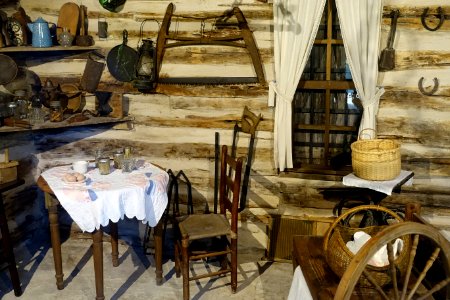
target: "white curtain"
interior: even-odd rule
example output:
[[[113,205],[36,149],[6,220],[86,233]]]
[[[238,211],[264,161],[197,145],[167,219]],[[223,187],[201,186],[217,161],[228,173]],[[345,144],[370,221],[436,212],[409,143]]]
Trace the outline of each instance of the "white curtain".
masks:
[[[342,35],[344,43],[345,51],[354,83],[364,109],[359,131],[369,128],[376,130],[376,117],[378,110],[380,97],[384,92],[383,88],[377,87],[378,71],[378,53],[380,41],[381,22],[382,14],[382,0],[336,0],[336,3]]]
[[[269,105],[274,106],[276,100],[274,134],[274,152],[275,166],[281,170],[293,167],[292,156],[292,103],[295,92],[302,73],[306,64],[314,42],[326,0],[274,0],[273,6],[274,20],[274,47],[275,81],[270,83],[269,88]]]

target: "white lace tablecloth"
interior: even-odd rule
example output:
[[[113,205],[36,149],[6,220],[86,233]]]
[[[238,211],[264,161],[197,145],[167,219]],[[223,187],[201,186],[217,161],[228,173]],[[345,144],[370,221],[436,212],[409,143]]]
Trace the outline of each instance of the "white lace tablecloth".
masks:
[[[91,165],[88,170],[85,182],[79,183],[66,183],[63,179],[65,174],[73,172],[72,166],[63,166],[55,167],[45,171],[41,175],[46,181],[63,207],[83,231],[91,232],[109,224],[109,220],[116,222],[125,217],[131,218],[135,217],[144,223],[148,223],[152,227],[156,226],[163,214],[168,202],[167,193],[167,186],[169,177],[166,172],[150,163],[140,160],[137,164],[138,168],[130,173],[122,173],[122,170],[117,170],[112,167],[110,175],[100,175],[99,170]]]
[[[363,179],[358,177],[353,173],[351,173],[343,177],[343,184],[347,186],[351,186],[363,188],[367,188],[389,195],[391,195],[394,188],[412,174],[412,171],[401,170],[399,175],[395,178],[391,180],[385,181],[372,181]],[[411,178],[403,184],[406,186],[412,186],[413,182],[413,178]]]

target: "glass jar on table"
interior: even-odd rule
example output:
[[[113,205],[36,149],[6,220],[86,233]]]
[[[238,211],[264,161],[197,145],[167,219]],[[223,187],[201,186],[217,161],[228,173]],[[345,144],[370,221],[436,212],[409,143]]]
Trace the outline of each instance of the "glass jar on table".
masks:
[[[57,100],[53,100],[52,102],[51,100],[49,104],[50,108],[50,121],[53,122],[59,122],[63,121],[63,110],[61,104],[61,102]]]

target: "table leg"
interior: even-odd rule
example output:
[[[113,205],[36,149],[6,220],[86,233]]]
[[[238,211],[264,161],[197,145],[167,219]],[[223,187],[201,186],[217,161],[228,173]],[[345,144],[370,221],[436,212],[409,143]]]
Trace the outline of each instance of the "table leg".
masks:
[[[118,248],[118,224],[111,221],[109,223],[110,226],[111,240],[112,254],[111,252],[112,257],[112,261],[113,267],[117,267],[119,265],[118,256],[119,255]]]
[[[48,211],[50,227],[51,241],[54,261],[56,284],[58,289],[61,290],[64,288],[63,278],[64,276],[62,268],[61,246],[58,216],[57,201],[49,194],[45,192],[45,198]]]
[[[0,225],[2,236],[2,241],[3,251],[9,270],[14,291],[15,296],[20,296],[22,293],[19,277],[16,265],[15,258],[12,245],[8,226],[4,208],[2,195],[0,193]]]
[[[103,245],[102,243],[103,233],[101,229],[99,229],[94,231],[92,235],[93,239],[93,252],[94,266],[95,276],[96,296],[96,300],[105,300],[104,294],[103,275]]]
[[[155,253],[155,257],[156,271],[155,269],[156,277],[156,284],[158,285],[162,285],[162,253],[163,249],[162,233],[163,233],[161,220],[160,220],[154,229],[154,235]]]

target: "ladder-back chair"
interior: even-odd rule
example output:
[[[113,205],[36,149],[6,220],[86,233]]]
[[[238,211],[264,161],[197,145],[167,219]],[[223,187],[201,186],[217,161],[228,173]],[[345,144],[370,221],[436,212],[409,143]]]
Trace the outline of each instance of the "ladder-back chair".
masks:
[[[181,270],[183,278],[183,299],[189,299],[189,281],[196,280],[207,277],[216,276],[231,272],[231,288],[234,293],[237,288],[237,270],[238,208],[241,182],[242,162],[241,158],[235,159],[228,154],[226,145],[222,147],[219,197],[220,213],[216,214],[192,214],[179,223],[179,238],[175,244],[175,269],[178,278]],[[190,261],[200,259],[205,260],[214,257],[221,257],[221,269],[214,272],[210,272],[190,277],[189,270]],[[206,240],[210,241],[210,238],[214,240],[210,243],[205,243]],[[228,260],[228,253],[231,257],[231,261]],[[228,219],[228,214],[231,218],[230,222]],[[234,170],[229,174],[229,169]],[[204,245],[204,249],[199,248]]]
[[[250,135],[245,164],[245,169],[242,182],[240,199],[239,210],[240,211],[244,210],[246,206],[249,180],[254,150],[254,145],[257,127],[262,119],[262,114],[256,115],[245,106],[241,120],[235,123],[233,134],[233,139],[231,149],[231,157],[236,157],[237,153],[237,146],[240,135],[239,133],[244,133]],[[215,176],[214,205],[214,212],[217,213],[218,189],[218,185],[219,177],[218,179],[219,143],[218,133],[216,133],[216,145]]]

